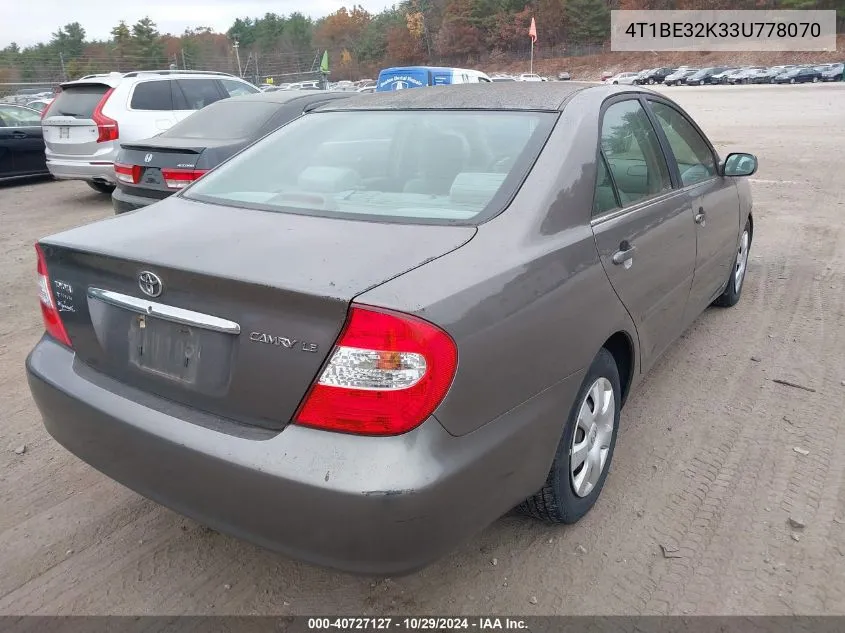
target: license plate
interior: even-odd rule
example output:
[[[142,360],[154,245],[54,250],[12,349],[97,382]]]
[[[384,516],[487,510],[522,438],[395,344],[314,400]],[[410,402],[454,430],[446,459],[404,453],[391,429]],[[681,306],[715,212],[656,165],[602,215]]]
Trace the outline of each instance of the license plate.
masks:
[[[137,314],[132,320],[129,339],[130,343],[129,356],[130,362],[140,370],[176,381],[186,383],[196,383],[201,349],[201,340],[199,331],[190,327]]]
[[[61,126],[63,127],[59,127],[59,138],[62,139],[64,138],[69,139],[70,137],[70,127],[66,126]]]
[[[142,177],[141,182],[144,184],[157,185],[161,185],[163,184],[161,172],[159,169],[153,168],[146,168]]]

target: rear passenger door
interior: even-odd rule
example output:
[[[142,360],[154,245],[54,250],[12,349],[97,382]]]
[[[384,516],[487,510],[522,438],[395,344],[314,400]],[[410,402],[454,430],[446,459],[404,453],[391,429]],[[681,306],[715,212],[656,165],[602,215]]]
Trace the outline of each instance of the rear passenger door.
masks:
[[[174,106],[174,115],[177,122],[182,120],[194,112],[221,99],[229,97],[228,93],[224,92],[223,88],[218,80],[211,78],[180,78],[173,81],[177,88]]]
[[[121,142],[130,142],[145,139],[156,135],[172,127],[177,121],[173,114],[176,100],[179,95],[174,94],[175,85],[173,81],[165,79],[153,79],[146,81],[140,81],[134,86],[130,98],[129,109],[132,113],[125,120],[119,121]]]
[[[739,235],[740,213],[738,191],[733,180],[718,175],[718,159],[710,144],[694,123],[673,104],[649,96],[649,106],[670,151],[670,165],[694,213],[697,257],[694,278],[685,322],[690,323],[721,293],[733,267]]]
[[[692,209],[686,196],[676,189],[659,137],[645,109],[645,102],[634,96],[624,96],[606,102],[602,112],[598,153],[599,174],[596,186],[592,225],[601,260],[611,284],[635,323],[639,339],[643,372],[649,368],[655,360],[683,331],[685,313],[695,267],[696,239]]]

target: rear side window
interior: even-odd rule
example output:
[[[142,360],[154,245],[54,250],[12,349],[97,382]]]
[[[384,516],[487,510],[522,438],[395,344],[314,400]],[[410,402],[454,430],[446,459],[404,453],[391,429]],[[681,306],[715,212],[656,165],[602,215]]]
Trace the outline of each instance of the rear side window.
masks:
[[[5,127],[30,127],[39,126],[41,122],[39,113],[22,107],[8,106],[0,105],[0,126]]]
[[[220,81],[224,89],[229,96],[232,97],[242,96],[259,92],[259,90],[243,82],[230,79],[222,79]]]
[[[174,109],[171,81],[168,80],[164,81],[151,81],[139,83],[135,86],[131,100],[130,107],[135,110],[170,111]]]
[[[256,135],[258,131],[280,107],[280,104],[259,101],[223,100],[189,116],[169,129],[161,136],[179,138],[209,138],[226,140],[250,138]]]
[[[599,153],[597,164],[598,171],[594,201],[593,211],[593,215],[597,216],[616,209],[619,205],[616,199],[614,187],[603,154]]]
[[[176,82],[181,89],[185,99],[187,107],[179,109],[199,110],[210,104],[220,100],[225,96],[218,90],[217,80],[211,79],[179,79]]]
[[[102,84],[88,84],[86,85],[75,85],[65,87],[57,96],[50,109],[48,118],[54,116],[68,116],[80,119],[90,119],[95,109],[105,94],[109,90],[109,86]]]
[[[627,100],[611,104],[604,113],[601,135],[601,149],[606,159],[622,205],[627,206],[644,199],[658,195],[672,188],[668,167],[659,144],[657,135],[644,109],[638,100]]]

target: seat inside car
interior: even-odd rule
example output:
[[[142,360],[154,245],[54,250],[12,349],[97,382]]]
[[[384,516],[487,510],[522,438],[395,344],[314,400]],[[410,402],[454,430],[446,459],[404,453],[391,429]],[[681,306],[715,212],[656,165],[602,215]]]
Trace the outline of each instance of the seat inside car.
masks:
[[[404,192],[435,195],[448,195],[456,176],[463,171],[469,154],[466,140],[455,134],[434,133],[428,136],[420,148],[418,174],[407,182],[404,187]]]

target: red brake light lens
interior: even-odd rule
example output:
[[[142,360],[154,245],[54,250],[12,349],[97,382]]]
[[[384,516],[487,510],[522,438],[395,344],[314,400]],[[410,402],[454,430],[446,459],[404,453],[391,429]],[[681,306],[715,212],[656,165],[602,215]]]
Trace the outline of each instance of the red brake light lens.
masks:
[[[49,110],[53,103],[53,101],[52,101],[48,103],[47,104],[43,110],[42,109],[41,118],[42,120],[46,117]]]
[[[40,245],[36,244],[39,296],[42,315],[46,331],[54,338],[68,347],[72,347],[72,343],[62,322],[51,286],[43,252]]]
[[[114,168],[117,180],[121,182],[132,184],[137,184],[140,180],[142,171],[142,167],[137,165],[130,165],[115,163]]]
[[[104,94],[93,111],[92,115],[92,119],[98,127],[98,134],[97,143],[117,140],[119,137],[119,130],[117,121],[103,114],[102,109],[114,90],[113,88],[109,88]]]
[[[163,168],[161,172],[167,187],[173,189],[181,189],[203,176],[209,170],[167,168]]]
[[[295,422],[302,425],[329,430],[368,435],[397,435],[411,430],[423,422],[443,400],[453,380],[457,366],[457,348],[451,337],[433,324],[412,316],[369,307],[353,306],[329,361],[295,415]]]

